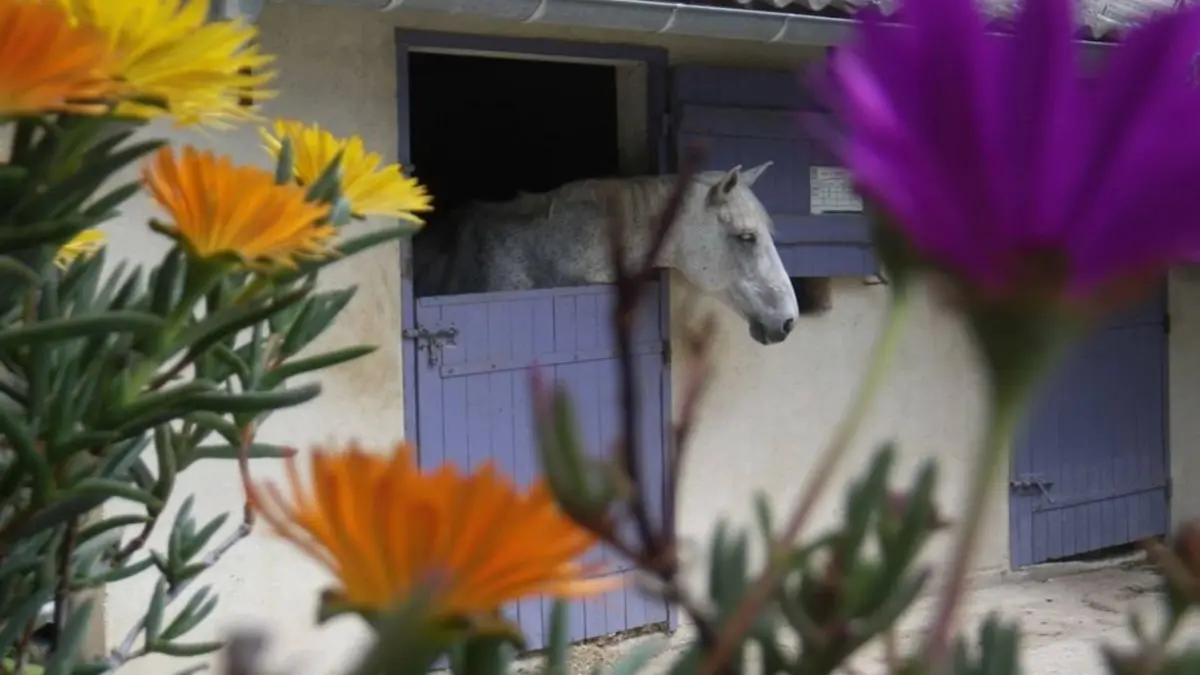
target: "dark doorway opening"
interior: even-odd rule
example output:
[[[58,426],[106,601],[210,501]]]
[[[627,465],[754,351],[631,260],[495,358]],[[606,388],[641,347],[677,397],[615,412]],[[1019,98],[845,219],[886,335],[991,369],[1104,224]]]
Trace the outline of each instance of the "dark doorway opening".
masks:
[[[514,198],[521,192],[542,192],[581,178],[614,176],[619,174],[617,79],[614,66],[519,59],[423,53],[410,53],[408,63],[410,133],[409,137],[412,171],[432,192],[435,208],[419,237],[434,237],[452,247],[453,238],[438,229],[439,222],[456,207],[473,200],[502,201]]]

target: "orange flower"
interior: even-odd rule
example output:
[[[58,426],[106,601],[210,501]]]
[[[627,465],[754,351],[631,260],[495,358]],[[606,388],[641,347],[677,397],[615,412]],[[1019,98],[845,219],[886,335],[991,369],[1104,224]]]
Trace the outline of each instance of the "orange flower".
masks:
[[[328,568],[340,582],[335,597],[357,610],[383,611],[411,596],[416,589],[433,589],[434,614],[440,619],[490,614],[512,600],[539,593],[568,598],[602,592],[620,585],[606,579],[587,578],[596,572],[576,560],[596,543],[594,536],[564,516],[541,480],[523,495],[489,463],[471,476],[448,464],[424,475],[416,465],[411,445],[401,442],[390,455],[370,452],[355,444],[336,454],[317,449],[312,453],[312,494],[303,489],[293,458],[285,461],[293,498],[288,502],[273,485],[247,488],[251,505],[282,536]]]
[[[62,112],[82,114],[103,114],[109,107],[105,104],[119,92],[121,86],[115,78],[116,58],[105,37],[86,27],[74,25],[66,11],[58,5],[30,0],[0,0],[0,115],[25,115],[46,112]]]
[[[321,222],[329,216],[329,204],[306,201],[305,190],[293,184],[277,185],[272,173],[253,166],[235,166],[229,158],[188,146],[179,160],[168,146],[159,149],[152,161],[142,172],[143,182],[153,199],[169,213],[173,222],[167,229],[186,243],[191,253],[203,259],[231,253],[249,264],[275,264],[294,267],[296,258],[321,256],[329,253],[328,245],[337,228]]]

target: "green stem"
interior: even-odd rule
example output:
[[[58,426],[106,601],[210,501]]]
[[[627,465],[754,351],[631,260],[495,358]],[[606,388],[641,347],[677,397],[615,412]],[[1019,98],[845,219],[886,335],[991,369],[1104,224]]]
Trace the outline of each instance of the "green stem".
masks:
[[[1075,340],[1083,326],[1055,307],[1025,302],[1018,298],[1009,302],[972,305],[965,314],[987,372],[989,415],[983,439],[972,465],[972,474],[964,498],[960,531],[951,554],[947,580],[938,601],[926,644],[926,664],[938,672],[946,667],[954,635],[954,624],[977,548],[986,509],[990,503],[1009,453],[1012,437],[1036,388],[1067,347]]]
[[[147,387],[155,388],[152,384],[162,364],[175,349],[175,340],[192,318],[196,304],[217,284],[228,271],[228,265],[221,261],[189,258],[184,283],[184,289],[179,302],[166,318],[167,325],[158,342],[154,347],[154,355],[135,366],[124,388],[125,401],[131,401],[142,393]]]
[[[185,276],[184,289],[179,302],[168,317],[168,344],[192,317],[195,306],[220,280],[226,272],[226,266],[215,260],[189,259]]]
[[[998,474],[1009,455],[1011,441],[1020,420],[1026,398],[1022,392],[999,390],[992,397],[991,414],[975,461],[969,485],[964,495],[962,527],[951,555],[949,576],[939,598],[926,649],[926,664],[932,667],[935,673],[946,664],[954,634],[956,613],[967,584],[967,578],[976,554],[986,509],[991,502],[998,480]]]
[[[265,290],[269,289],[272,285],[272,280],[266,277],[257,274],[252,280],[243,287],[229,304],[232,305],[238,305],[249,301],[261,294]]]
[[[831,483],[831,479],[871,408],[882,385],[891,369],[892,362],[903,335],[911,309],[911,293],[905,291],[894,293],[882,331],[876,342],[868,365],[854,398],[836,428],[833,436],[818,460],[816,468],[809,473],[799,503],[782,533],[781,543],[784,548],[789,547],[798,534],[825,488]]]
[[[704,660],[699,675],[713,675],[722,669],[762,608],[782,579],[788,557],[787,553],[845,455],[888,374],[911,310],[911,295],[907,286],[902,289],[895,286],[883,329],[876,342],[868,365],[855,396],[836,428],[833,436],[818,460],[815,468],[810,471],[800,494],[800,499],[775,545],[775,550],[768,560],[766,569],[749,591],[720,634],[710,657]]]
[[[428,672],[439,656],[447,651],[450,645],[429,619],[432,599],[430,589],[419,589],[415,595],[371,623],[377,634],[377,638],[350,671],[354,675],[421,675]]]

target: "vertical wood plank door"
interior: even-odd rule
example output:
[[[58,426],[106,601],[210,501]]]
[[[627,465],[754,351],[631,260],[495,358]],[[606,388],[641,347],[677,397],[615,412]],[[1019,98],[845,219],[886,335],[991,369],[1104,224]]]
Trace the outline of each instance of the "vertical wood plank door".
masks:
[[[540,473],[533,419],[530,383],[535,368],[545,380],[567,388],[573,401],[581,440],[594,457],[610,454],[619,434],[618,373],[615,344],[610,325],[616,294],[611,286],[586,286],[573,288],[420,298],[416,301],[417,327],[432,332],[455,329],[454,343],[432,351],[419,344],[415,357],[417,409],[417,437],[422,467],[433,468],[446,461],[472,469],[491,459],[519,485],[529,485]],[[663,511],[664,445],[668,423],[664,418],[665,331],[660,323],[660,296],[658,287],[649,289],[637,323],[634,351],[641,404],[640,440],[642,465],[649,485],[650,508],[660,517]],[[581,640],[667,620],[666,603],[649,599],[630,584],[625,588],[571,605],[572,640]],[[552,600],[534,597],[507,609],[523,628],[532,649],[544,646]],[[632,570],[611,551],[597,546],[586,560],[604,562],[614,574],[628,575]]]
[[[1117,315],[1075,347],[1034,405],[1026,425],[1014,442],[1010,481],[1010,550],[1013,568],[1060,559],[1136,542],[1142,538],[1166,534],[1169,526],[1169,468],[1166,429],[1166,356],[1165,292],[1142,305]]]

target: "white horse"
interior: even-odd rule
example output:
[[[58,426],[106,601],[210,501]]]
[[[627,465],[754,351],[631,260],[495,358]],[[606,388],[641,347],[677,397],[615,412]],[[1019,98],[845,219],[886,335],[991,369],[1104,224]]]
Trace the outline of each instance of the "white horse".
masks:
[[[414,238],[415,292],[419,296],[493,292],[610,283],[616,281],[611,259],[612,216],[624,217],[626,259],[635,265],[643,265],[652,245],[654,220],[664,208],[677,178],[673,176],[645,176],[629,178],[579,180],[541,194],[523,194],[506,203],[472,203],[448,216],[447,220],[425,229]],[[797,299],[772,237],[772,219],[751,188],[771,162],[743,171],[739,165],[726,172],[704,172],[695,175],[683,203],[678,220],[653,265],[675,269],[702,291],[721,299],[747,320],[752,338],[764,345],[779,343],[789,335],[799,314]]]

